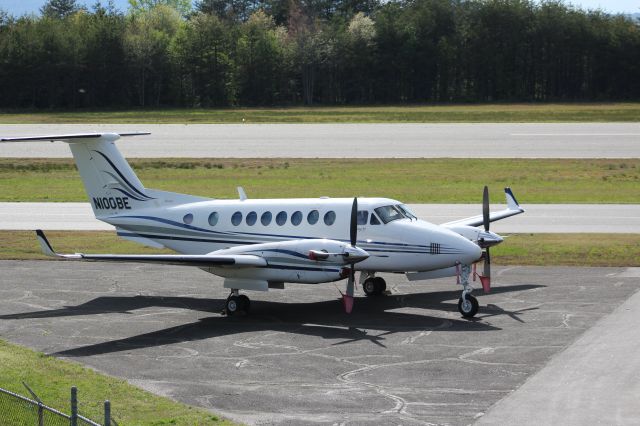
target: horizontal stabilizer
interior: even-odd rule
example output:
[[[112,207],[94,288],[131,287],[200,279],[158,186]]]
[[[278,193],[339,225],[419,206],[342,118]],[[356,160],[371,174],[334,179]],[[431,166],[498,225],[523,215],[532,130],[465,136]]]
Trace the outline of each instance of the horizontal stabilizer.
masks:
[[[102,138],[109,140],[116,140],[122,137],[148,135],[152,134],[149,132],[131,132],[129,133],[82,133],[76,134],[54,135],[20,137],[0,138],[0,142],[23,142],[44,141],[48,141],[52,142],[56,141],[69,142],[79,142],[82,140],[90,140]]]

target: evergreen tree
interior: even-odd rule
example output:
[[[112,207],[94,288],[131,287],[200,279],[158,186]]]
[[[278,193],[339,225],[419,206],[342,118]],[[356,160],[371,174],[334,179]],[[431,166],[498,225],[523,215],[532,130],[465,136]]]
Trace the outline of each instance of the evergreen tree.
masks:
[[[76,0],[48,0],[40,9],[41,14],[46,17],[55,18],[64,18],[82,9],[77,3]]]

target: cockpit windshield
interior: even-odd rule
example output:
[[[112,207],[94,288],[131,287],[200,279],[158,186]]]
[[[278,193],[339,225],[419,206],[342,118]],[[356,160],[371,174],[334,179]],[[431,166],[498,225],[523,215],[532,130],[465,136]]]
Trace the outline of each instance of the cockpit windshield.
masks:
[[[404,215],[405,216],[411,219],[415,219],[416,220],[418,219],[416,215],[405,205],[403,204],[401,204],[396,206]]]
[[[377,214],[383,222],[386,224],[392,221],[400,219],[405,218],[405,216],[400,209],[392,205],[380,207],[374,209]]]

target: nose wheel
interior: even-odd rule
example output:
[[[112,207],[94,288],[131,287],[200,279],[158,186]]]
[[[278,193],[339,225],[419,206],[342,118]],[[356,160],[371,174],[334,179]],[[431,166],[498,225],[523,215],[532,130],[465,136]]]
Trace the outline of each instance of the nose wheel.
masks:
[[[226,316],[231,316],[236,314],[240,312],[247,314],[250,308],[250,299],[245,295],[240,295],[237,290],[233,290],[229,297],[227,299],[225,305]]]
[[[479,304],[476,298],[472,296],[473,288],[469,282],[469,278],[471,271],[471,265],[462,264],[460,266],[458,278],[463,288],[461,297],[459,298],[458,305],[458,309],[464,318],[473,318],[477,313],[479,308]]]
[[[469,294],[467,294],[459,298],[458,305],[458,309],[462,316],[466,318],[470,318],[474,317],[477,313],[479,308],[479,304],[476,298]]]

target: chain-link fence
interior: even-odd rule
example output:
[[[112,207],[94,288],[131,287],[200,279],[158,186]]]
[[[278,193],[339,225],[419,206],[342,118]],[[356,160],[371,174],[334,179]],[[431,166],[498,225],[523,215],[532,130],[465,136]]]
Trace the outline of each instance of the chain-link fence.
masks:
[[[25,383],[25,386],[34,399],[30,399],[7,390],[0,388],[0,425],[5,426],[100,426],[102,425],[79,414],[77,408],[77,390],[73,386],[71,390],[71,409],[72,413],[68,415],[45,405]],[[104,426],[118,426],[116,422],[110,418],[110,405],[109,401],[105,401],[105,409]]]

